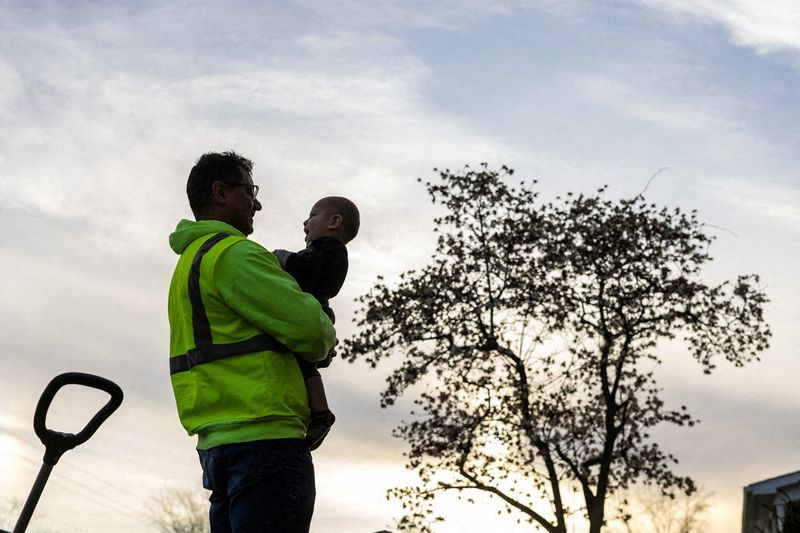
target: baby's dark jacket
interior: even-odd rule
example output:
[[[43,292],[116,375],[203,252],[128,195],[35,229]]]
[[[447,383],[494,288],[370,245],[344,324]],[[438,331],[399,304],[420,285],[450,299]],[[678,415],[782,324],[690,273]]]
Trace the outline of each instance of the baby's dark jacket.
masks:
[[[337,295],[345,280],[348,268],[348,258],[346,245],[339,238],[331,236],[325,236],[314,240],[303,250],[290,254],[282,261],[285,270],[294,277],[302,290],[313,295],[325,308],[329,307],[327,301]]]

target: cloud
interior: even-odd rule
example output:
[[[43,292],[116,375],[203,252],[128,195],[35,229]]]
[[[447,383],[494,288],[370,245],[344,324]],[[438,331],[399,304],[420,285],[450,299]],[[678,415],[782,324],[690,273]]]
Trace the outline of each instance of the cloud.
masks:
[[[204,26],[214,14],[207,9],[183,13],[173,9],[126,13],[119,19],[101,20],[91,16],[77,29],[50,21],[42,33],[10,29],[7,38],[17,44],[4,48],[2,76],[17,83],[0,102],[16,135],[0,140],[0,147],[7,156],[4,175],[10,200],[58,216],[84,217],[97,222],[94,226],[106,243],[123,234],[127,247],[132,237],[142,246],[151,235],[141,235],[155,220],[162,228],[181,201],[183,181],[194,159],[205,150],[234,147],[256,159],[257,171],[291,173],[291,178],[273,182],[271,193],[279,203],[319,185],[346,188],[368,177],[383,182],[381,198],[368,197],[364,200],[388,200],[414,178],[408,167],[427,170],[443,158],[469,159],[471,153],[496,153],[508,150],[465,130],[453,119],[427,108],[420,95],[426,69],[396,39],[342,30],[301,30],[286,44],[271,46],[281,35],[260,34],[261,58],[251,63],[252,50],[219,66],[199,70],[178,65],[191,63],[191,48],[181,49],[172,41],[164,58],[155,56],[152,43],[146,39],[130,50],[109,41],[108,27],[119,29],[116,39],[123,43],[131,42],[140,24],[163,28],[171,18],[186,17],[184,22]],[[201,64],[211,64],[212,54],[198,57]],[[143,66],[141,56],[149,57],[152,62]]]
[[[311,8],[316,14],[327,20],[337,21],[337,25],[374,31],[376,29],[395,31],[399,29],[452,29],[477,20],[483,17],[495,15],[508,15],[516,9],[530,5],[530,3],[517,0],[447,0],[433,4],[418,0],[395,2],[391,0],[382,0],[371,2],[367,5],[356,0],[335,0],[327,2],[313,4]],[[544,4],[559,4],[558,0],[549,0]]]
[[[612,78],[598,74],[588,74],[576,78],[575,83],[582,96],[600,106],[609,108],[620,115],[629,117],[646,123],[655,128],[677,130],[683,133],[692,132],[724,131],[734,129],[735,123],[722,114],[710,109],[701,101],[688,101],[683,98],[675,98],[671,95],[662,95],[648,87],[637,86],[616,77]]]
[[[652,8],[689,16],[705,21],[720,24],[730,32],[737,44],[755,49],[758,53],[769,53],[781,50],[787,50],[795,53],[800,51],[800,4],[792,0],[772,0],[768,2],[753,0],[641,0],[643,4]]]
[[[796,233],[800,233],[800,187],[769,180],[755,180],[738,177],[732,177],[725,179],[715,179],[708,184],[708,189],[711,194],[727,204],[746,213],[748,217],[764,219],[770,219],[775,223],[786,230]]]

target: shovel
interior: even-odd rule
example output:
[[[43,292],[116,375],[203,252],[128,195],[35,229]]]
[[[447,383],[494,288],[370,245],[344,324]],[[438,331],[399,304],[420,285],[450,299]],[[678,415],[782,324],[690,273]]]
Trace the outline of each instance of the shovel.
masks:
[[[52,379],[43,392],[36,407],[33,424],[35,432],[45,447],[43,463],[14,529],[12,533],[24,533],[50,474],[53,468],[63,454],[88,440],[105,420],[119,407],[123,399],[123,393],[120,387],[108,379],[85,373],[72,372],[59,375]],[[56,394],[63,386],[75,384],[101,390],[111,395],[109,401],[99,410],[79,433],[75,434],[58,432],[47,428],[46,423],[47,412]],[[0,533],[9,533],[1,530]]]

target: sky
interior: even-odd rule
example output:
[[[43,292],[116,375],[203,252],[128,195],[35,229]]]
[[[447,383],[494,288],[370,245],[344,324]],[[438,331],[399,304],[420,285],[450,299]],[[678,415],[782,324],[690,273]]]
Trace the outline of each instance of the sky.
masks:
[[[252,159],[263,205],[252,238],[270,248],[302,248],[302,221],[316,199],[333,193],[353,198],[362,212],[362,232],[350,246],[350,274],[334,305],[340,339],[352,335],[356,300],[382,275],[390,282],[402,272],[425,265],[433,249],[433,208],[417,178],[433,179],[433,167],[457,169],[482,162],[513,167],[518,178],[535,179],[544,199],[569,191],[590,193],[607,183],[609,198],[630,197],[646,189],[648,201],[694,210],[716,238],[706,280],[717,281],[757,272],[770,299],[765,312],[775,337],[761,361],[739,369],[723,364],[709,377],[679,347],[667,347],[660,375],[667,401],[684,403],[703,423],[689,430],[665,428],[656,435],[680,460],[678,473],[691,475],[710,497],[707,532],[738,531],[743,485],[800,469],[797,372],[800,251],[800,5],[792,0],[652,0],[272,1],[0,2],[0,292],[0,503],[26,499],[44,452],[30,424],[39,394],[53,376],[70,370],[94,373],[116,381],[127,394],[124,404],[87,444],[67,453],[55,468],[31,523],[31,532],[157,531],[147,523],[149,501],[170,487],[202,492],[194,443],[178,424],[167,373],[168,333],[165,298],[175,260],[166,239],[179,220],[191,216],[184,194],[188,171],[202,152],[233,149]],[[385,489],[415,480],[403,467],[404,442],[391,437],[391,429],[408,416],[407,404],[381,410],[377,397],[396,360],[375,368],[338,362],[323,375],[337,422],[329,439],[314,455],[318,484],[313,532],[369,532],[393,527],[399,506],[385,499]],[[446,498],[439,507],[447,519],[437,531],[526,530],[493,515],[491,501],[472,508]],[[58,395],[47,423],[61,431],[78,431],[105,397],[72,386]],[[6,530],[16,515],[6,512]]]

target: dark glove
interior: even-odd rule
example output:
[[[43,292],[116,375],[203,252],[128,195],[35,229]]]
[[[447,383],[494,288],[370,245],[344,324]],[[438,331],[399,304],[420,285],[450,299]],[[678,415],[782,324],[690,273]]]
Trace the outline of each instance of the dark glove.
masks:
[[[336,355],[336,351],[335,347],[340,343],[337,337],[334,347],[328,352],[326,357],[322,360],[316,363],[316,368],[326,368],[331,365],[332,360]]]
[[[336,352],[335,348],[329,351],[326,357],[322,360],[316,363],[317,368],[326,368],[330,366],[332,359],[336,356]]]

